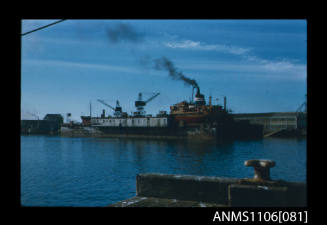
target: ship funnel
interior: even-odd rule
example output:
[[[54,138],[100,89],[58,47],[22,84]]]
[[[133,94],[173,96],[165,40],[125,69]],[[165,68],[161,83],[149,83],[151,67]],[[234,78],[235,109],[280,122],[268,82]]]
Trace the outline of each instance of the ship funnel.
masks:
[[[201,88],[197,87],[196,86],[197,90],[195,97],[195,103],[197,106],[201,106],[206,104],[205,101],[204,95],[200,93],[200,89]]]

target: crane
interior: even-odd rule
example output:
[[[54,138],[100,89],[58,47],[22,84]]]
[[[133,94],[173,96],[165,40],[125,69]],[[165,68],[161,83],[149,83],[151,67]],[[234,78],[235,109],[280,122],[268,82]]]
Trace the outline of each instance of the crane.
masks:
[[[134,112],[134,115],[141,116],[145,115],[144,106],[158,96],[161,93],[154,93],[150,98],[145,101],[142,100],[142,93],[139,93],[138,98],[137,102],[136,100],[135,102],[135,106],[137,110],[138,111]]]
[[[296,111],[297,112],[305,112],[306,114],[307,110],[307,104],[306,99],[298,108]],[[307,98],[307,95],[305,95],[305,98]]]
[[[116,106],[115,108],[108,104],[103,100],[98,99],[97,101],[105,105],[113,110],[114,110],[114,116],[119,117],[122,115],[122,108],[119,104],[119,103],[118,99],[116,102]]]

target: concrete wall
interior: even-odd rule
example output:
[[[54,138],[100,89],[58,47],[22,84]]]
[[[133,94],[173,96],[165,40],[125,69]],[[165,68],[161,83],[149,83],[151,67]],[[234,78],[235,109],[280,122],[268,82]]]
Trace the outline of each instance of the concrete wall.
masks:
[[[306,206],[306,184],[302,183],[279,181],[275,181],[255,182],[251,179],[226,178],[214,177],[208,177],[184,175],[150,174],[139,174],[136,179],[137,187],[136,186],[137,196],[142,197],[153,197],[163,199],[174,199],[186,201],[191,201],[213,203],[222,205],[235,207],[244,206],[249,206],[262,207],[266,206],[279,207],[287,206],[298,207]]]

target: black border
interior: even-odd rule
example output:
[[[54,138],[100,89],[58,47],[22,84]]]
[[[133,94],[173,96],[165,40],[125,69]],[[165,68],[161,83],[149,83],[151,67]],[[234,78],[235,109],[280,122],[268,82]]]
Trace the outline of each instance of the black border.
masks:
[[[13,132],[10,132],[10,146],[14,145],[14,149],[6,147],[4,151],[9,151],[13,156],[10,168],[14,165],[14,174],[10,176],[14,187],[9,187],[12,194],[9,205],[12,206],[29,218],[38,217],[45,214],[52,215],[50,220],[62,221],[62,217],[57,215],[63,215],[83,221],[87,217],[95,221],[101,218],[104,223],[112,223],[116,221],[123,222],[149,222],[153,223],[162,222],[173,222],[194,223],[198,222],[202,224],[218,223],[212,221],[215,211],[240,211],[268,211],[272,212],[277,210],[292,211],[300,211],[307,210],[309,215],[309,223],[313,222],[312,212],[314,207],[313,194],[315,188],[313,185],[314,176],[313,167],[315,155],[312,151],[312,142],[313,135],[312,130],[313,104],[318,100],[314,100],[313,85],[312,77],[314,64],[313,59],[315,32],[317,28],[313,17],[306,14],[298,16],[289,17],[289,11],[285,10],[278,16],[273,15],[268,18],[266,12],[260,12],[253,17],[247,18],[247,15],[241,13],[235,16],[231,17],[222,16],[217,18],[209,15],[204,15],[200,18],[183,16],[183,19],[307,19],[307,61],[308,113],[307,157],[307,176],[308,198],[308,207],[302,208],[271,208],[267,209],[259,208],[224,208],[220,209],[212,208],[118,208],[58,207],[24,207],[20,205],[20,120],[21,80],[20,76],[21,70],[21,55],[20,51],[21,47],[21,19],[27,19],[40,18],[55,19],[64,18],[73,19],[69,16],[58,16],[54,17],[42,16],[22,16],[14,20],[13,38],[14,42],[12,46],[17,46],[16,51],[19,53],[10,59],[14,61],[14,69],[16,76],[9,76],[14,79],[13,84],[18,89],[13,91],[14,99],[10,97],[9,105],[14,105],[17,121],[14,122],[15,128]],[[170,14],[161,13],[158,18],[158,14],[151,17],[135,17],[133,13],[127,17],[117,17],[125,19],[182,19],[177,12]],[[106,17],[93,16],[94,19],[117,19],[110,16]],[[13,127],[12,121],[4,121],[8,123],[8,127]],[[74,19],[84,19],[89,17],[74,17]],[[220,9],[213,15],[219,15]]]

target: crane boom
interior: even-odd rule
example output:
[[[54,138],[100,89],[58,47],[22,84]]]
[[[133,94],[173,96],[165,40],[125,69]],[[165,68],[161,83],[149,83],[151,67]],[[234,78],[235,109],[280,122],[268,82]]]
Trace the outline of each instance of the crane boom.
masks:
[[[115,108],[111,106],[102,100],[98,99],[97,100],[97,101],[110,108],[115,111]]]
[[[296,111],[297,112],[307,112],[307,104],[306,99],[298,108]],[[304,96],[307,97],[307,94]]]
[[[307,106],[306,102],[305,102],[301,104],[296,111],[297,112],[307,112]]]
[[[161,93],[157,93],[151,97],[147,100],[144,102],[146,103],[150,102],[152,100],[160,94]]]

